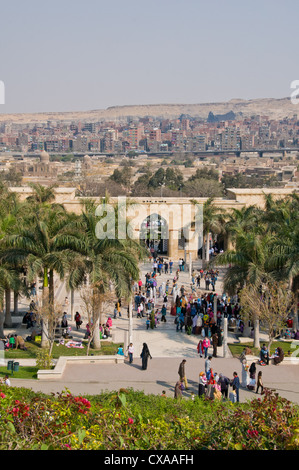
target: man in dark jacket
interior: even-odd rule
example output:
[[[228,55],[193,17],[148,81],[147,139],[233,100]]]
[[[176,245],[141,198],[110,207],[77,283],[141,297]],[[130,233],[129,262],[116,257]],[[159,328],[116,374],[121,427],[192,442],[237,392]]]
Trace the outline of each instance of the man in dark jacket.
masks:
[[[240,381],[237,372],[234,372],[233,375],[233,380],[231,381],[231,385],[236,394],[236,401],[239,402],[239,395]]]
[[[230,382],[228,378],[221,373],[219,375],[218,386],[219,384],[221,388],[221,392],[222,396],[226,399],[228,398],[228,389]]]

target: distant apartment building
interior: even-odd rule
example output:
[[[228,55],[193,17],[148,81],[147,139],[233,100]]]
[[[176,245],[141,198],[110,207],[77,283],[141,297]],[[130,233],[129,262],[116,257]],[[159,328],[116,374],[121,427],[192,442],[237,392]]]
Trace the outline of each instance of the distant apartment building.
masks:
[[[128,129],[127,138],[129,145],[130,149],[138,149],[140,140],[142,140],[144,132],[144,128],[140,126],[133,126]]]
[[[97,127],[96,123],[84,123],[82,126],[82,131],[86,131],[91,133],[95,133],[97,129]]]
[[[112,152],[115,150],[115,146],[118,138],[118,133],[116,129],[105,129],[104,131],[104,135],[101,141],[101,150],[105,152]]]
[[[245,133],[240,136],[240,148],[243,150],[249,150],[254,148],[255,141],[254,136],[254,135],[250,133],[250,134]]]
[[[205,151],[206,149],[207,140],[207,136],[205,135],[198,135],[192,137],[192,150],[195,151]]]
[[[240,129],[232,127],[226,127],[224,131],[222,132],[221,137],[222,137],[221,142],[221,149],[224,150],[236,149],[240,149],[241,145],[240,133]]]
[[[74,152],[87,152],[89,149],[89,140],[87,136],[81,135],[80,134],[70,140],[70,150]]]

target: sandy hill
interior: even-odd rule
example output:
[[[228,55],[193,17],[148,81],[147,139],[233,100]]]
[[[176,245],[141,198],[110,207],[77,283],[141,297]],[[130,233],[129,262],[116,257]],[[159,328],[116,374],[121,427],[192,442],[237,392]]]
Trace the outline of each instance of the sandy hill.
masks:
[[[0,114],[0,122],[32,123],[45,122],[49,120],[60,121],[76,121],[95,122],[103,120],[112,120],[125,118],[129,116],[135,118],[147,117],[145,116],[167,119],[177,118],[182,114],[206,119],[210,111],[215,115],[231,112],[244,117],[255,115],[267,116],[271,119],[280,119],[286,117],[290,117],[297,113],[297,106],[293,104],[289,98],[271,99],[273,98],[265,98],[263,99],[254,99],[250,100],[234,99],[226,102],[212,103],[188,104],[168,104],[115,106],[104,109],[86,111],[68,112],[50,112],[27,114]]]

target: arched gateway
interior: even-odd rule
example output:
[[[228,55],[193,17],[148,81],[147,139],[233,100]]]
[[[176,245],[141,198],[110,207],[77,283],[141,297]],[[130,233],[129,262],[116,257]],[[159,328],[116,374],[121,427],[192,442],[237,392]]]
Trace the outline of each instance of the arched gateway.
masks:
[[[168,255],[168,225],[166,220],[160,215],[155,213],[146,217],[146,218],[142,223],[140,229],[140,241],[149,249],[152,254],[164,255]]]

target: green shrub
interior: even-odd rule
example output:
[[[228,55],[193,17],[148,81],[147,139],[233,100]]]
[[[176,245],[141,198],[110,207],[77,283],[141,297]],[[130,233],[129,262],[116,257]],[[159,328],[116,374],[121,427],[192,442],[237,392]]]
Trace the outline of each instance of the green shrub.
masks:
[[[36,365],[38,369],[51,369],[53,365],[53,359],[51,355],[50,354],[48,349],[41,349],[36,351]]]
[[[194,401],[187,399],[178,400],[122,389],[118,392],[107,392],[97,396],[74,396],[67,390],[62,393],[50,396],[24,389],[2,386],[0,393],[0,450],[26,450],[37,449],[60,450],[149,450],[257,450],[299,450],[299,414],[298,407],[275,394],[268,392],[261,398],[245,403],[233,404],[229,402],[212,401],[196,397]]]

